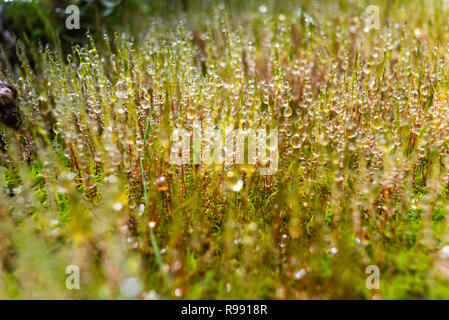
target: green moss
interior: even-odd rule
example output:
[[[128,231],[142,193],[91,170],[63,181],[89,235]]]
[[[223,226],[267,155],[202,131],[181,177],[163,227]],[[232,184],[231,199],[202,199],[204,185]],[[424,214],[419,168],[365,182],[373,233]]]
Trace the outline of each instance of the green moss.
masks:
[[[127,33],[120,29],[111,36],[93,29],[78,46],[52,45],[60,34],[45,6],[39,3],[39,19],[46,23],[38,36],[53,39],[48,46],[35,45],[31,39],[17,45],[18,63],[0,51],[0,78],[13,82],[19,91],[21,109],[25,120],[20,132],[8,132],[8,152],[0,154],[0,248],[0,298],[50,298],[111,299],[128,298],[120,286],[129,278],[138,279],[142,291],[130,298],[195,299],[291,299],[303,298],[342,299],[385,299],[448,298],[445,248],[448,244],[447,212],[448,159],[448,109],[447,52],[441,44],[448,43],[449,27],[443,15],[432,9],[437,0],[417,11],[418,0],[404,3],[377,1],[382,16],[379,30],[364,30],[364,12],[369,3],[340,1],[272,2],[253,1],[199,4],[195,1],[182,12],[141,11],[149,22]],[[175,128],[193,131],[197,120],[203,130],[212,127],[222,131],[246,127],[278,129],[278,170],[272,175],[260,175],[260,164],[175,164],[170,161],[171,134]],[[80,291],[65,288],[66,266],[77,265],[82,270]],[[372,290],[366,287],[367,267],[373,265],[380,269],[380,289]],[[243,149],[248,151],[249,139],[245,139]],[[203,149],[210,141],[202,140]]]

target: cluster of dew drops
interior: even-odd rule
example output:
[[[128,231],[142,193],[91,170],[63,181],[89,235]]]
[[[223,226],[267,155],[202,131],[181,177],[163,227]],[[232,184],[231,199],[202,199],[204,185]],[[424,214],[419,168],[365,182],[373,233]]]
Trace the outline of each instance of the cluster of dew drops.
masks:
[[[114,174],[120,165],[131,171],[131,160],[152,146],[151,158],[167,161],[166,152],[170,145],[170,133],[181,128],[189,130],[200,129],[277,129],[279,133],[280,171],[292,161],[298,161],[303,172],[312,174],[317,167],[336,166],[335,177],[337,182],[344,179],[343,170],[349,157],[358,156],[350,165],[354,170],[362,160],[372,178],[382,171],[386,154],[402,154],[392,160],[399,171],[405,158],[416,154],[416,161],[425,158],[431,149],[446,155],[447,105],[445,69],[447,50],[431,38],[424,39],[422,30],[412,30],[402,23],[391,22],[378,30],[367,30],[362,13],[341,24],[319,24],[295,11],[287,15],[272,16],[264,6],[241,27],[226,15],[223,7],[218,7],[211,19],[205,21],[206,28],[192,28],[184,17],[169,26],[156,18],[144,39],[137,41],[123,34],[112,39],[105,35],[106,42],[115,44],[112,50],[98,53],[94,45],[76,48],[66,64],[58,62],[49,50],[42,53],[50,71],[43,75],[47,89],[39,92],[25,76],[23,83],[29,93],[26,98],[37,114],[43,102],[54,100],[56,107],[52,110],[57,121],[54,129],[74,148],[81,167],[89,168],[91,159],[98,163],[107,159],[110,164],[107,174]],[[201,142],[203,146],[213,144],[206,137]],[[68,158],[73,151],[66,149],[64,153]]]

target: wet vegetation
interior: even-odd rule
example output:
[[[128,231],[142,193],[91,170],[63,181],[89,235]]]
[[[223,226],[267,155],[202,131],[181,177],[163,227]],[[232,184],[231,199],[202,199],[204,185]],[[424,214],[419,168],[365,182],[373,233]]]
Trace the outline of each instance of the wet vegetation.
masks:
[[[44,31],[50,35],[32,41],[26,32],[16,33],[14,59],[5,47],[0,51],[0,78],[17,88],[21,120],[19,129],[0,124],[5,147],[0,153],[0,297],[10,299],[36,298],[115,299],[333,299],[449,298],[449,233],[447,215],[449,208],[449,72],[449,8],[444,1],[339,1],[252,1],[194,2],[165,14],[150,6],[138,14],[148,16],[138,29],[124,30],[112,27],[84,32],[79,44],[67,47],[55,21],[49,20]],[[196,122],[203,128],[278,128],[279,164],[276,175],[260,175],[259,165],[195,164],[175,165],[169,162],[172,130],[183,128],[194,131]],[[70,264],[80,267],[80,290],[66,289],[66,269]],[[366,266],[375,265],[380,269],[380,289],[370,290],[366,286]],[[367,28],[366,7],[376,4],[380,13],[380,28]],[[203,147],[212,142],[202,139]]]

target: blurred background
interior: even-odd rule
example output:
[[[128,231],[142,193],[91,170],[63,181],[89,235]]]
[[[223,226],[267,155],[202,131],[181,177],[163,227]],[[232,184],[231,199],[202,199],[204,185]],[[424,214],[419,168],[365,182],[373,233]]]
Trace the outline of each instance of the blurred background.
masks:
[[[172,10],[177,10],[186,6],[186,0],[69,0],[63,0],[59,1],[49,0],[1,0],[0,5],[1,14],[0,19],[1,36],[0,40],[4,43],[10,42],[10,34],[14,34],[18,37],[32,41],[40,41],[48,43],[57,42],[64,48],[70,43],[82,43],[86,41],[85,35],[88,30],[94,35],[99,33],[118,29],[130,32],[141,26],[144,19],[152,12],[168,12]],[[79,7],[81,25],[79,30],[68,30],[65,26],[65,21],[68,15],[64,12],[69,5],[75,5]]]
[[[89,41],[85,34],[89,31],[95,39],[99,39],[104,32],[124,32],[129,34],[138,35],[144,28],[153,15],[162,16],[167,16],[173,13],[186,10],[188,6],[188,0],[62,0],[58,1],[50,0],[0,0],[0,42],[10,58],[15,56],[15,47],[18,38],[25,43],[42,44],[48,44],[65,52],[69,51],[72,45],[77,44],[83,45]],[[80,29],[66,29],[65,22],[68,16],[65,9],[70,5],[77,5],[80,10]]]
[[[227,7],[228,12],[234,12],[236,17],[249,12],[261,5],[268,5],[271,11],[282,12],[287,12],[291,10],[292,1],[272,1],[250,0],[246,1],[234,0],[57,0],[0,0],[0,44],[14,55],[14,38],[19,39],[26,44],[48,44],[58,48],[67,53],[74,44],[85,44],[89,41],[85,34],[89,31],[95,40],[101,39],[105,31],[112,35],[114,32],[130,34],[137,37],[145,32],[147,26],[155,20],[160,19],[165,23],[172,17],[184,14],[189,15],[193,13],[211,14],[212,8],[219,3]],[[68,30],[64,24],[68,16],[65,11],[69,5],[77,5],[80,10],[80,30]],[[310,0],[294,1],[298,7],[306,8],[315,2]],[[348,7],[347,1],[338,0],[339,6]],[[197,23],[201,24],[201,19],[197,19]]]

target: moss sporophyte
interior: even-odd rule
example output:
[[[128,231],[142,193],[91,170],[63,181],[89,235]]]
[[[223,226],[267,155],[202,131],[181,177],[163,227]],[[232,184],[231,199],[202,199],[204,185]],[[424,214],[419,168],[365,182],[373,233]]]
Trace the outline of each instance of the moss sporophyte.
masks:
[[[3,42],[5,30],[0,30],[0,259],[0,299],[19,299],[384,299],[449,298],[449,260],[448,195],[449,177],[449,8],[441,1],[261,1],[192,1],[178,11],[172,2],[157,1],[145,10],[146,1],[115,1],[107,13],[87,14],[91,8],[104,2],[79,1],[81,30],[66,30],[64,10],[53,13],[62,1],[4,1],[5,24],[15,36],[12,49]]]

